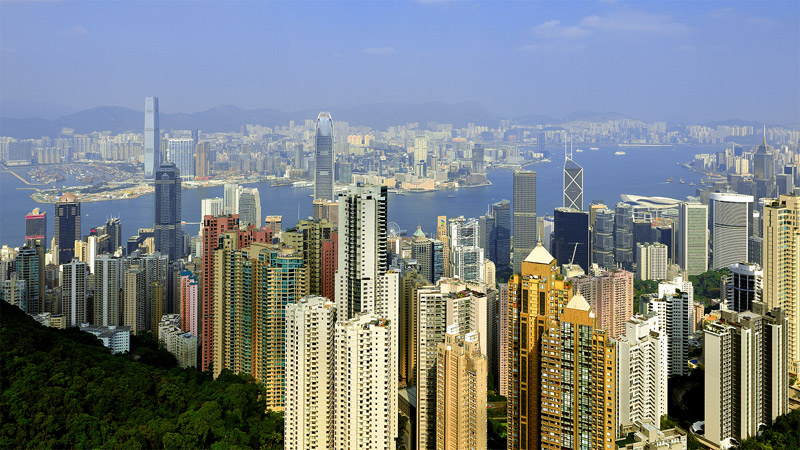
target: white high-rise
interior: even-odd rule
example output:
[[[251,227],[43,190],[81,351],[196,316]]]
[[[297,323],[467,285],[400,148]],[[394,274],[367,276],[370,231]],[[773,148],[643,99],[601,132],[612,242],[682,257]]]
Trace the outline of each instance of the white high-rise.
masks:
[[[466,219],[460,217],[451,219],[449,227],[450,255],[449,259],[451,276],[466,281],[484,281],[484,251],[480,244],[480,228],[478,219]]]
[[[243,189],[240,185],[233,183],[226,183],[224,186],[223,211],[224,215],[233,214],[239,214],[239,204],[241,193]]]
[[[120,296],[124,271],[121,258],[115,258],[108,254],[104,254],[95,258],[94,265],[94,324],[104,326],[121,325],[121,313],[119,308],[121,303]]]
[[[749,224],[753,203],[753,196],[733,193],[711,193],[709,197],[711,219],[712,257],[711,269],[717,270],[742,261],[748,261],[748,239],[751,233]]]
[[[658,329],[658,318],[654,315],[646,317],[635,317],[628,320],[625,325],[626,330],[624,335],[620,337],[617,346],[617,423],[620,427],[649,419],[654,424],[660,423],[661,417],[667,413],[668,351],[667,336]]]
[[[681,203],[679,214],[678,237],[677,235],[678,246],[677,253],[680,267],[690,275],[698,275],[708,270],[708,206],[698,203]]]
[[[637,243],[636,254],[636,278],[642,280],[661,280],[666,279],[667,265],[667,246],[661,243]]]
[[[201,200],[201,223],[203,223],[203,218],[207,215],[215,216],[219,216],[224,214],[224,202],[223,198],[215,197],[217,198],[205,198]],[[201,228],[201,235],[202,233],[202,226]]]
[[[238,203],[238,211],[240,224],[243,224],[261,226],[261,204],[259,192],[257,188],[245,188],[240,191]]]
[[[195,177],[195,143],[193,139],[189,138],[173,138],[168,140],[167,147],[167,158],[170,162],[174,163],[179,170],[182,179],[193,180]]]
[[[312,297],[303,298],[299,303],[287,304],[285,325],[286,371],[284,425],[284,441],[287,449],[333,449],[334,437],[334,376],[336,348],[334,343],[336,312],[335,305],[324,297]]]
[[[690,343],[690,339],[694,332],[693,303],[689,298],[688,292],[679,294],[666,294],[662,299],[654,299],[650,304],[650,309],[657,317],[658,331],[666,335],[668,342],[668,369],[669,375],[687,375]]]
[[[79,326],[87,321],[86,299],[87,291],[87,280],[89,271],[86,263],[81,262],[74,258],[69,264],[63,264],[59,267],[60,271],[62,313],[65,318],[67,327],[72,327]]]

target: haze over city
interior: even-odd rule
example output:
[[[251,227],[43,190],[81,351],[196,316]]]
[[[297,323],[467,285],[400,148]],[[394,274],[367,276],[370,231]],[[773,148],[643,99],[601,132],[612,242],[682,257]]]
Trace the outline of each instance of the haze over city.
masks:
[[[141,97],[161,95],[163,113],[191,113],[223,105],[293,111],[354,106],[375,103],[476,102],[505,119],[533,113],[558,118],[577,111],[614,112],[640,119],[687,123],[739,119],[786,125],[800,121],[800,56],[799,52],[798,2],[474,2],[423,1],[417,2],[267,2],[3,2],[0,18],[0,62],[0,111],[3,117],[54,117],[97,106],[118,105],[142,111]]]

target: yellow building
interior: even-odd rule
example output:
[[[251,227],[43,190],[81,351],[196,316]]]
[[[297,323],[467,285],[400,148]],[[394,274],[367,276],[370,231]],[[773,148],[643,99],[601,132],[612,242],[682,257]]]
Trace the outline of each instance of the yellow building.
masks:
[[[486,402],[487,382],[487,360],[480,350],[478,332],[471,332],[461,336],[457,324],[448,327],[444,342],[437,344],[436,428],[436,450],[487,449],[487,406]]]
[[[540,242],[522,263],[522,272],[512,276],[508,284],[509,350],[508,449],[613,449],[616,427],[615,346],[602,330],[596,329],[596,318],[585,298],[579,294],[573,296],[572,286],[561,275],[556,261]]]

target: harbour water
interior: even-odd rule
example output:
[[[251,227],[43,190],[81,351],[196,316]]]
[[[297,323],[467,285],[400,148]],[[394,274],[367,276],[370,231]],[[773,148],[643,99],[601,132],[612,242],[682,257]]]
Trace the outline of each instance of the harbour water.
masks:
[[[691,161],[695,153],[710,153],[724,147],[718,146],[630,147],[624,147],[625,155],[614,155],[620,149],[616,146],[590,150],[588,146],[573,154],[574,160],[584,167],[584,209],[595,199],[612,206],[620,200],[620,194],[670,197],[683,200],[690,195],[694,195],[702,176],[675,164]],[[440,215],[453,216],[477,217],[486,213],[487,206],[502,199],[512,200],[513,179],[511,169],[491,169],[487,174],[492,186],[401,195],[389,194],[388,217],[411,235],[419,224],[426,233],[435,233],[436,217]],[[24,242],[24,219],[26,214],[36,207],[48,212],[48,241],[54,234],[54,205],[37,203],[29,197],[31,191],[17,189],[29,187],[11,174],[2,172],[0,176],[0,244],[19,246]],[[150,194],[130,199],[82,203],[81,234],[86,235],[92,227],[102,225],[108,217],[119,217],[121,221],[125,240],[139,229],[153,227],[154,196]],[[263,215],[282,215],[284,228],[294,225],[298,218],[307,218],[312,214],[311,199],[312,188],[272,187],[267,183],[248,184],[259,189]],[[563,152],[553,148],[551,162],[535,164],[527,168],[537,171],[537,215],[552,214],[554,209],[562,204],[562,188]],[[223,186],[183,190],[182,195],[182,217],[185,222],[184,232],[197,234],[199,229],[201,198],[223,197]],[[682,178],[687,184],[678,183]],[[697,186],[689,186],[693,181]]]

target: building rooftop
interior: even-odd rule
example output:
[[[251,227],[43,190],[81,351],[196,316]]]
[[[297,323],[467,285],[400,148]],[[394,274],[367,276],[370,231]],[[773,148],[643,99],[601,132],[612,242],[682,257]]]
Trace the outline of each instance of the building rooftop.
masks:
[[[550,264],[555,259],[542,245],[540,240],[537,245],[525,259],[524,261],[533,263],[542,264]]]
[[[586,311],[590,311],[591,307],[586,300],[584,296],[578,293],[573,296],[571,300],[567,303],[566,308],[571,309]]]

